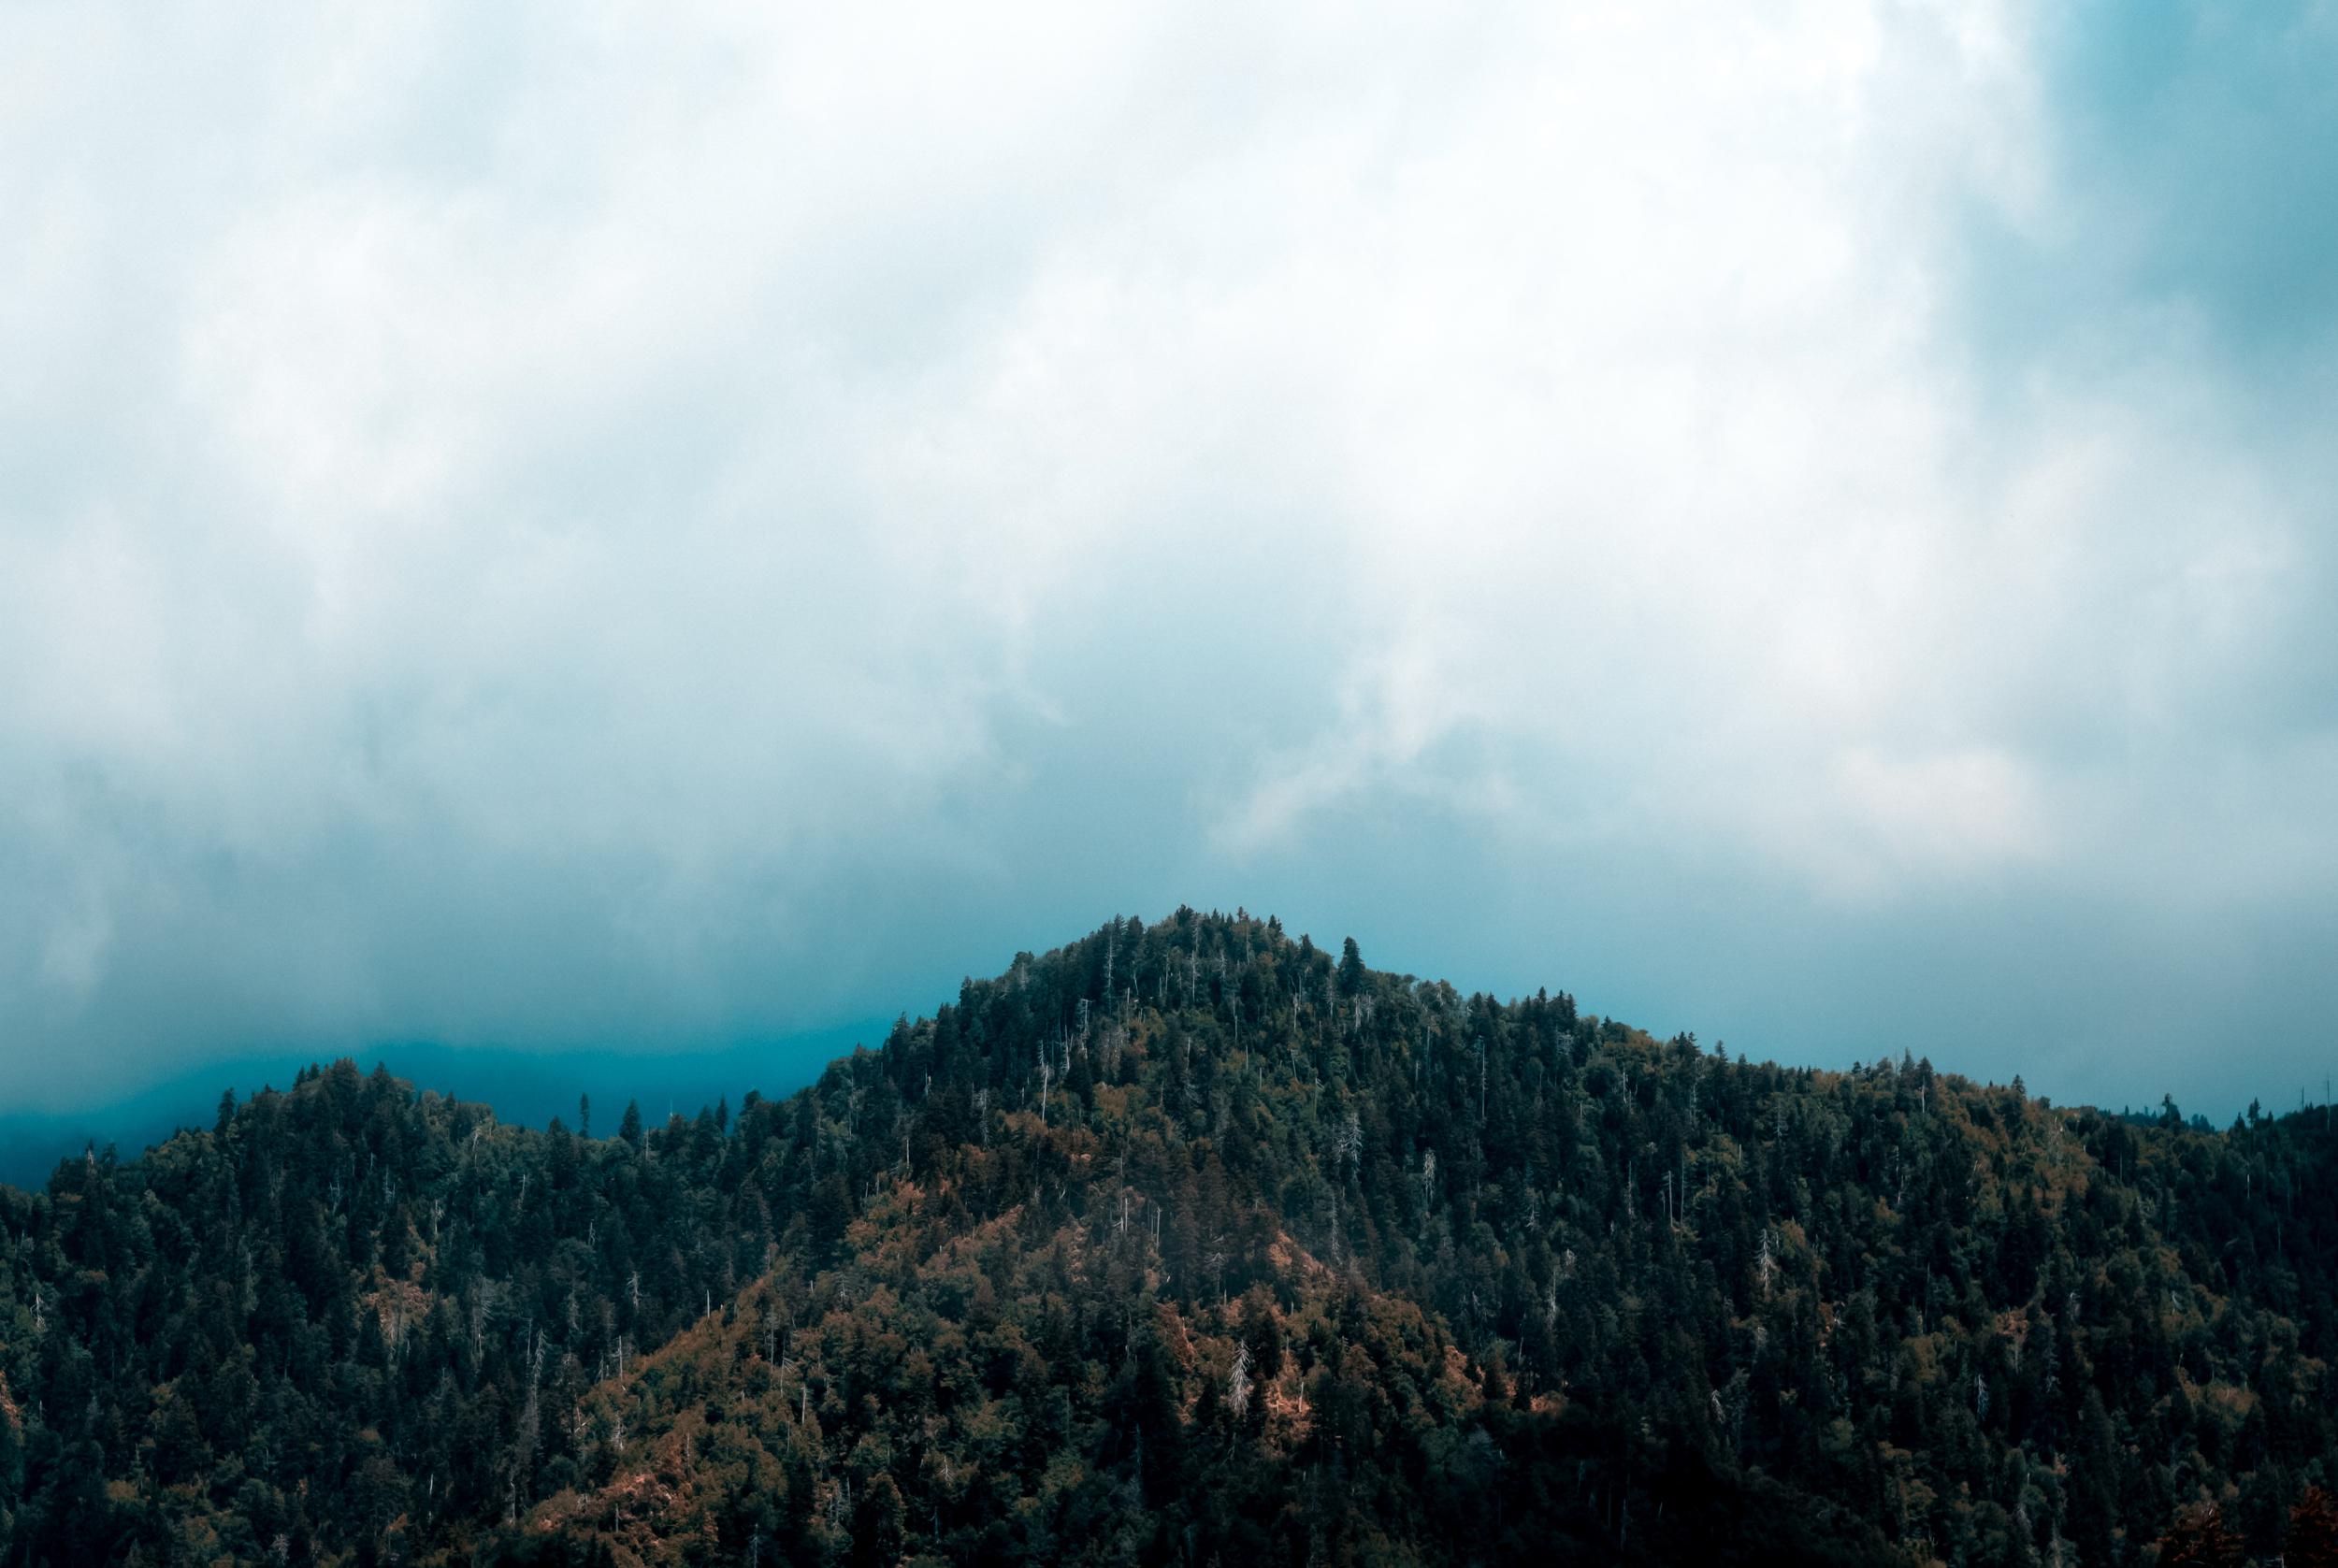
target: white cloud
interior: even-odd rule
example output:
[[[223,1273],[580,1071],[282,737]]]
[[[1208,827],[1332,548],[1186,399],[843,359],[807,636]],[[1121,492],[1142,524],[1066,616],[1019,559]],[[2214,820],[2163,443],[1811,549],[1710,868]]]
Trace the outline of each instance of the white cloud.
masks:
[[[2263,842],[2331,870],[2313,792],[2328,757],[2293,721],[2233,716],[2312,632],[2320,560],[2297,454],[2239,428],[2222,370],[2181,331],[2010,381],[1978,365],[1957,303],[1970,218],[2051,233],[2058,208],[2032,43],[2016,10],[1837,1],[1718,15],[1706,7],[1017,11],[604,7],[166,20],[23,7],[1,22],[0,209],[27,216],[0,269],[0,930],[37,961],[0,971],[0,998],[45,1041],[103,1038],[120,1066],[188,1036],[691,1040],[906,1004],[823,954],[886,939],[902,899],[1012,900],[1026,880],[1096,915],[1127,899],[1119,862],[1271,881],[1322,826],[1376,807],[1433,813],[1520,852],[1720,866],[1750,890],[1865,913],[2028,877],[2107,897],[2179,883],[2248,901]],[[1075,848],[1046,826],[1124,784],[1110,753],[1142,743],[1168,777]],[[2230,755],[2216,803],[2136,850],[2132,827],[2200,798],[2190,746],[2212,733]]]

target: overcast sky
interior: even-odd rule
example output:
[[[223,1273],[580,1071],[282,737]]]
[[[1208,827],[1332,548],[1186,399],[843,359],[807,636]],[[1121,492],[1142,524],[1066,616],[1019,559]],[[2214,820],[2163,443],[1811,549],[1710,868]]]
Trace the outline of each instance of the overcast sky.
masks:
[[[1922,4],[939,7],[584,4],[137,7],[32,0],[0,8],[0,1098],[63,1107],[241,1051],[384,1043],[705,1051],[933,1007],[959,981],[1123,914],[1243,904],[1401,969],[1505,993],[1566,986],[1590,1009],[1765,1056],[1833,1065],[1902,1050],[2067,1100],[2291,1104],[2338,1046],[2338,7]]]

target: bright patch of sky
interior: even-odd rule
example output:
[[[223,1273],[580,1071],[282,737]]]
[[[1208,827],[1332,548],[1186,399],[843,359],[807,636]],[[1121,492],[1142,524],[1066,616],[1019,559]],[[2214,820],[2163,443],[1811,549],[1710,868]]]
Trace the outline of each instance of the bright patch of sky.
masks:
[[[1397,968],[1504,993],[1565,986],[1594,1010],[1782,1059],[1837,1064],[1903,1050],[2069,1100],[2284,1104],[2338,1053],[2338,637],[2331,634],[2338,357],[2338,10],[2328,5],[2033,7],[1853,0],[1772,6],[779,7],[709,4],[209,7],[181,14],[36,1],[0,15],[0,1095],[65,1107],[240,1053],[440,1044],[672,1054],[774,1042],[771,1088],[803,1075],[786,1040],[947,1000],[959,980],[1125,913],[1244,904]]]

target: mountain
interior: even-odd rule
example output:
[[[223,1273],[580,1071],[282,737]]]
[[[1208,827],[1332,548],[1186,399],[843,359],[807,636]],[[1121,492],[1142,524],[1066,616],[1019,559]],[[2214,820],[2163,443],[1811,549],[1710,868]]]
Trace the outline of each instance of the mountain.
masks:
[[[881,1017],[859,1025],[799,1031],[714,1050],[662,1056],[599,1049],[547,1050],[486,1044],[455,1046],[436,1042],[402,1042],[359,1060],[394,1060],[402,1077],[490,1105],[500,1120],[541,1127],[556,1115],[573,1117],[580,1090],[603,1105],[621,1106],[633,1097],[659,1109],[707,1102],[760,1074],[782,1073],[790,1084],[809,1082],[832,1057],[888,1027]],[[0,1105],[0,1184],[32,1185],[43,1181],[59,1159],[114,1143],[129,1148],[162,1142],[181,1129],[211,1124],[223,1085],[252,1086],[290,1082],[313,1055],[290,1051],[238,1055],[178,1072],[125,1096],[99,1096],[68,1110],[18,1110]]]
[[[0,1564],[159,1563],[1403,1562],[2034,1563],[2317,1561],[2338,1457],[2338,1138],[2324,1109],[2215,1131],[2062,1107],[1904,1059],[1830,1073],[1745,1062],[1581,1013],[1564,993],[1497,1003],[1293,942],[1274,921],[1182,911],[1153,927],[1125,920],[1011,968],[787,1097],[618,1128],[529,1130],[344,1060],[130,1159],[71,1158],[36,1193],[0,1187]]]

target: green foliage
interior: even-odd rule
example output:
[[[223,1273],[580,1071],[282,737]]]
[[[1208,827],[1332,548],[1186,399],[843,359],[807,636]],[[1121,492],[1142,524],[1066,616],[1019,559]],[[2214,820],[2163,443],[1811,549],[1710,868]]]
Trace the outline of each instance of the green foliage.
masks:
[[[2059,1108],[1902,1059],[1836,1074],[1739,1062],[1581,1014],[1563,993],[1502,1003],[1334,958],[1272,923],[1182,911],[1153,928],[1125,920],[981,983],[793,1095],[646,1126],[631,1105],[613,1139],[499,1127],[484,1110],[336,1062],[125,1163],[103,1154],[63,1163],[40,1194],[0,1189],[0,1564],[222,1561],[573,1564],[916,1561],[2148,1563],[2156,1552],[2322,1550],[2338,1412],[2338,1143],[2319,1117],[2252,1118],[2228,1131]]]

